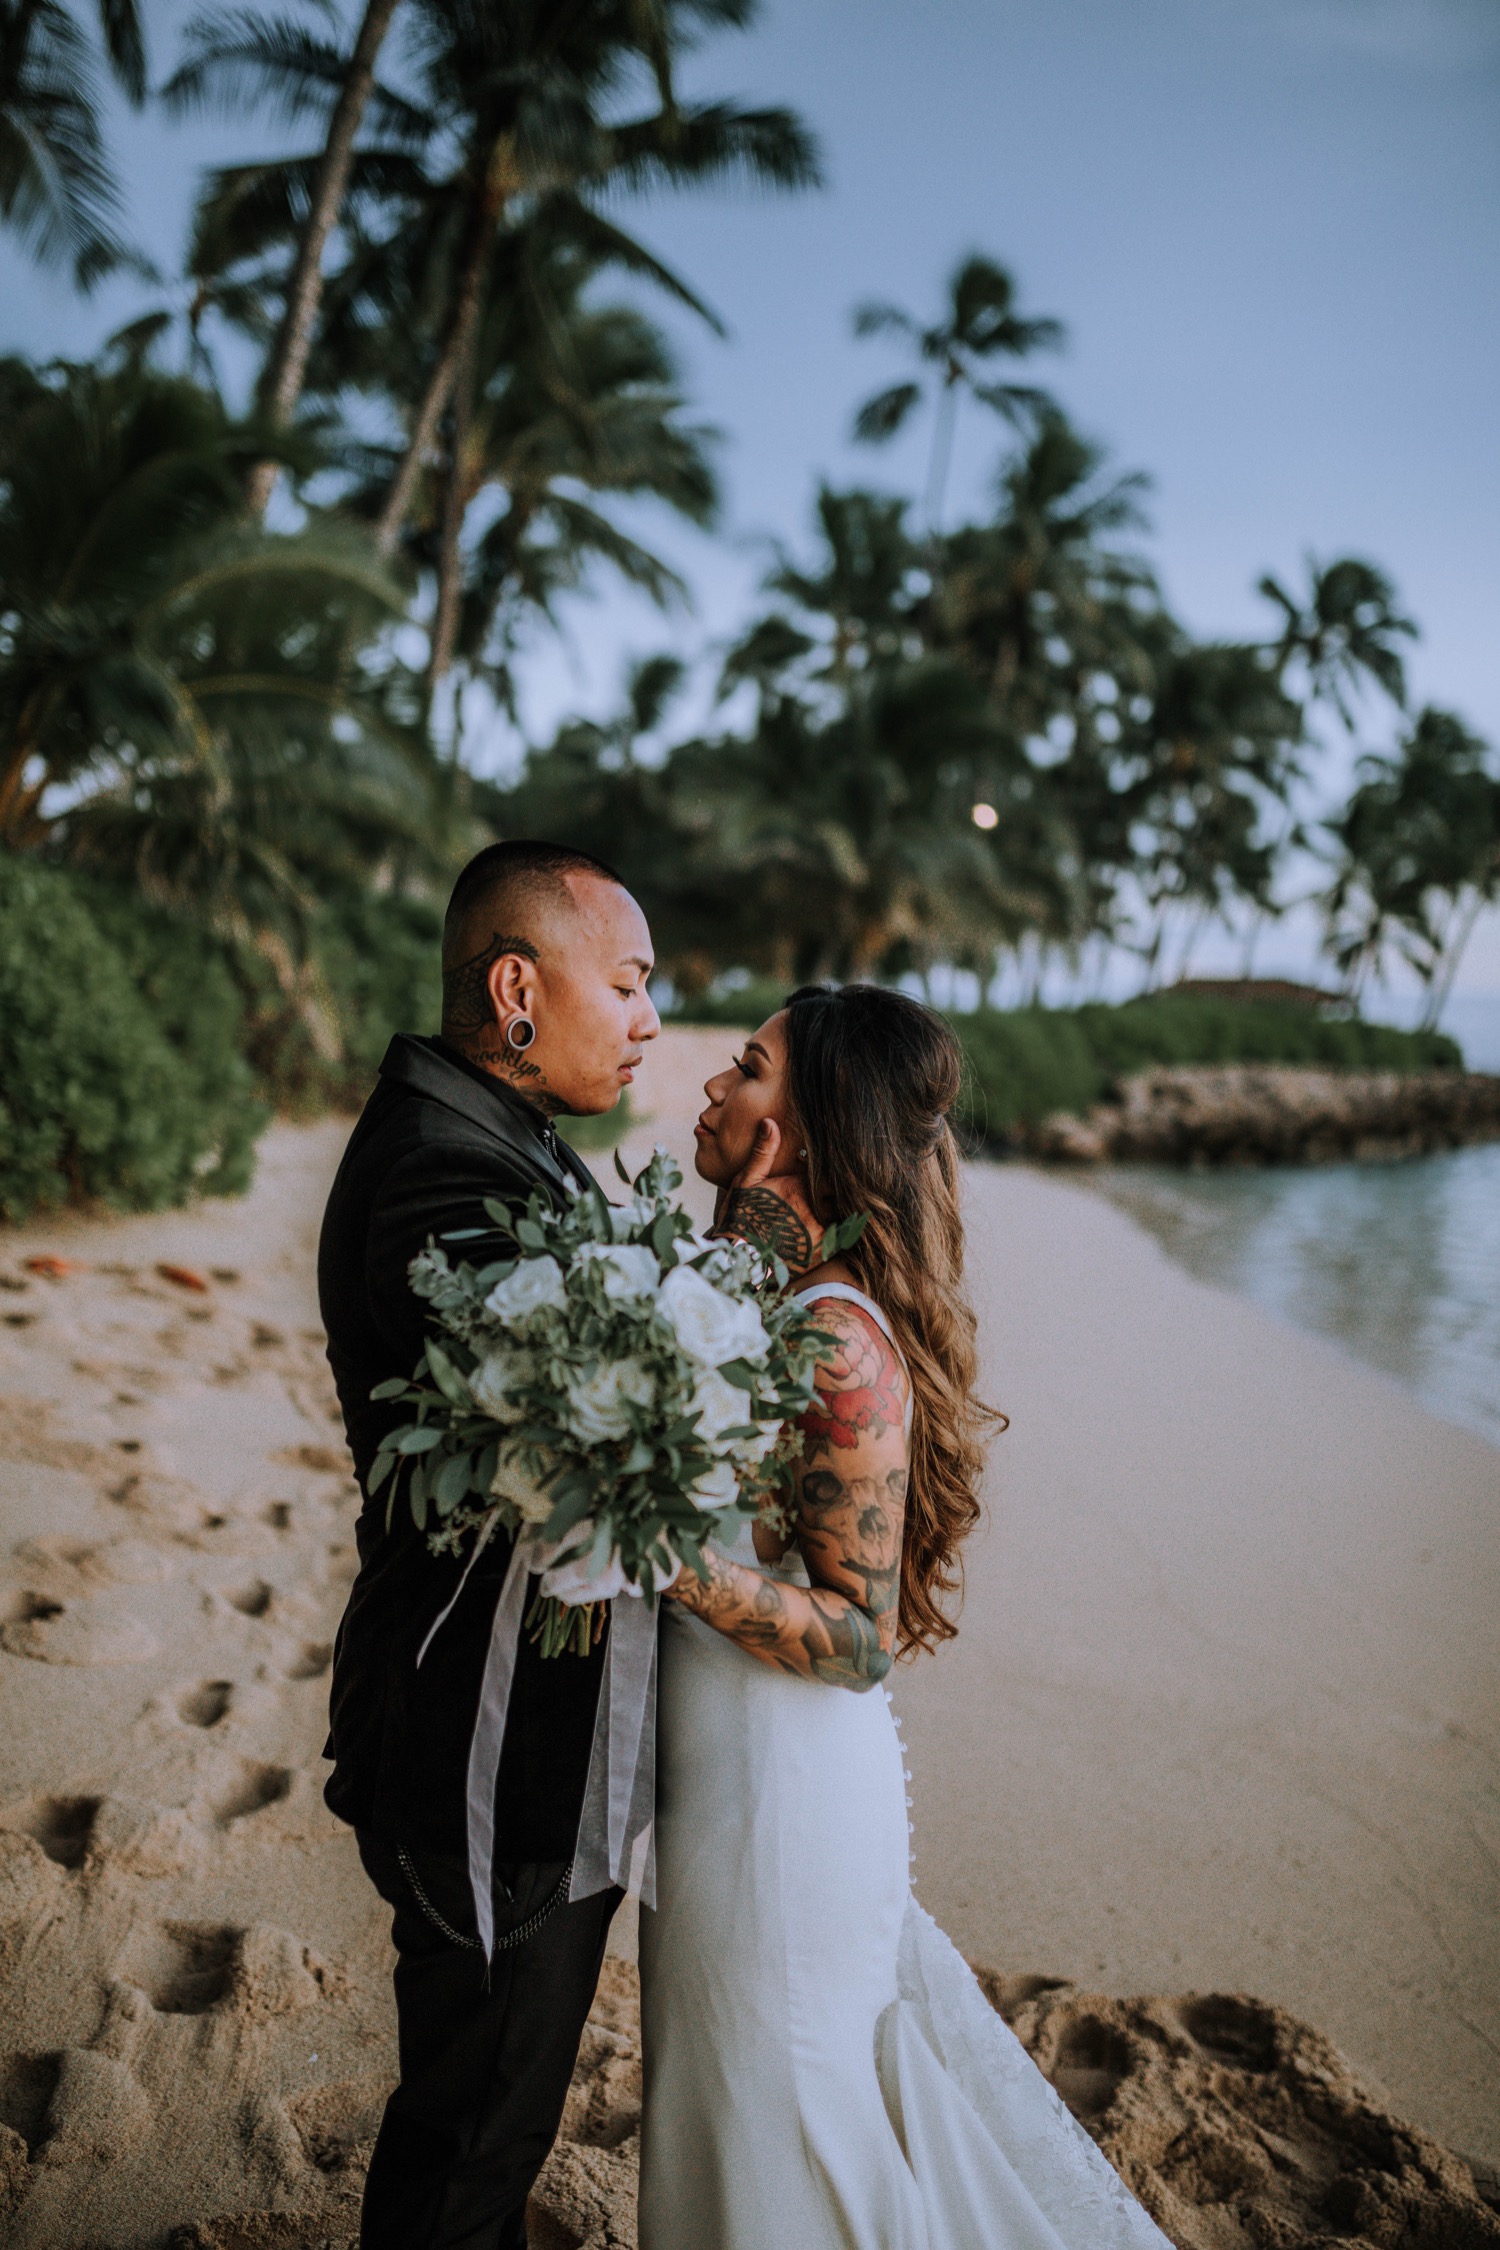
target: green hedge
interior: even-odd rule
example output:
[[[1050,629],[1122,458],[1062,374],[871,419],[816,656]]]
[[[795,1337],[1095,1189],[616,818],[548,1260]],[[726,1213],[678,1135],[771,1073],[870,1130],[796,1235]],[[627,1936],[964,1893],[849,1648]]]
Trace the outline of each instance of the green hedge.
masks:
[[[970,1073],[962,1120],[972,1135],[1002,1142],[1019,1128],[1056,1110],[1080,1112],[1105,1096],[1116,1079],[1149,1066],[1262,1062],[1405,1071],[1462,1067],[1462,1054],[1455,1041],[1439,1033],[1410,1033],[1358,1020],[1337,1020],[1298,1007],[1165,993],[1114,1006],[1091,1004],[1072,1010],[984,1011],[952,1019],[965,1047]]]
[[[225,961],[199,934],[142,907],[139,901],[50,866],[0,852],[0,1215],[14,1220],[40,1208],[93,1197],[127,1210],[181,1202],[190,1192],[234,1193],[249,1185],[255,1140],[267,1113],[254,1098],[254,1077],[240,1050],[242,1005]]]

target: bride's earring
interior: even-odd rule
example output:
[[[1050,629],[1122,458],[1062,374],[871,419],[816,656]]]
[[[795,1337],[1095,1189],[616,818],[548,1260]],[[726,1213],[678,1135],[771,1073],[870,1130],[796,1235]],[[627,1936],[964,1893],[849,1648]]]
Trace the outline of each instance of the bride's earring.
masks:
[[[536,1024],[523,1014],[515,1017],[506,1028],[505,1037],[507,1045],[516,1052],[524,1052],[534,1042],[536,1035]]]

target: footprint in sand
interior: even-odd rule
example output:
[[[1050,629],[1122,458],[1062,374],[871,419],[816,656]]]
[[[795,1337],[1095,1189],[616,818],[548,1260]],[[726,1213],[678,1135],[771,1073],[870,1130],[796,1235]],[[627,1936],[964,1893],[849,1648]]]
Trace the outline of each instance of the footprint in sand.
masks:
[[[243,1932],[237,1926],[204,1922],[172,1921],[139,1933],[128,1962],[127,1979],[144,1991],[158,2014],[192,2015],[205,2013],[219,2004],[231,1990]]]
[[[266,1617],[273,1602],[273,1588],[262,1579],[253,1579],[241,1586],[227,1592],[225,1598],[231,1607],[248,1618],[259,1619]]]
[[[48,2117],[60,2072],[61,2057],[58,2053],[14,2052],[0,2058],[0,2125],[19,2135],[29,2155],[37,2150],[46,2134]]]
[[[333,1652],[331,1644],[323,1642],[306,1643],[285,1669],[285,1677],[290,1680],[305,1681],[321,1678],[331,1666]]]
[[[32,1839],[54,1864],[71,1870],[81,1867],[88,1853],[96,1819],[102,1799],[96,1796],[40,1795],[8,1818],[8,1827]]]
[[[225,1680],[202,1681],[180,1692],[176,1699],[175,1707],[178,1717],[187,1725],[205,1729],[217,1726],[229,1711],[233,1697],[233,1683]]]
[[[1130,2041],[1112,2026],[1086,2014],[1069,2025],[1058,2046],[1047,2075],[1070,2110],[1084,2124],[1103,2116],[1110,2108],[1119,2089],[1132,2069],[1134,2058]]]
[[[171,1557],[160,1547],[140,1538],[126,1537],[101,1542],[82,1540],[59,1534],[44,1534],[22,1541],[13,1552],[20,1564],[44,1572],[58,1573],[91,1584],[150,1585],[164,1583],[175,1573]]]
[[[221,2009],[251,2021],[262,2021],[317,2005],[323,1999],[322,1970],[302,1941],[290,1932],[263,1923],[242,1927],[208,1922],[169,1921],[138,1933],[128,1953],[122,1980],[142,1990],[159,2015],[193,2015]]]
[[[1221,1994],[1185,2000],[1179,2010],[1179,2019],[1191,2039],[1212,2062],[1255,2074],[1266,2074],[1276,2069],[1280,2060],[1275,2010],[1252,1999]]]
[[[212,1800],[210,1808],[217,1826],[225,1829],[237,1821],[256,1815],[286,1798],[296,1777],[291,1768],[247,1759],[240,1761],[239,1771],[232,1783]]]
[[[125,1612],[87,1601],[65,1604],[23,1588],[11,1596],[8,1619],[0,1628],[0,1645],[13,1654],[56,1665],[88,1667],[130,1664],[148,1661],[157,1654],[159,1642],[139,1619]]]

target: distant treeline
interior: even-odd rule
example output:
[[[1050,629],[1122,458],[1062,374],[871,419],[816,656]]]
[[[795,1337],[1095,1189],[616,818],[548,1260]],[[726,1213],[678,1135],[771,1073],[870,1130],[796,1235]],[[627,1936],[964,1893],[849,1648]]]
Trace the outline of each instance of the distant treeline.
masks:
[[[0,1124],[0,1204],[98,1192],[146,1202],[246,1177],[256,1100],[302,1110],[365,1088],[389,1027],[432,1020],[435,921],[456,866],[497,833],[571,839],[617,865],[643,901],[676,992],[711,995],[731,971],[778,982],[968,970],[981,984],[1127,950],[1149,988],[1169,987],[1216,924],[1245,954],[1297,894],[1317,901],[1326,953],[1351,998],[1398,960],[1424,980],[1435,1023],[1479,914],[1500,892],[1500,780],[1491,748],[1453,710],[1411,707],[1405,659],[1417,630],[1385,568],[1357,554],[1312,560],[1298,582],[1263,576],[1260,631],[1205,639],[1174,614],[1144,548],[1146,479],[1118,472],[1035,373],[1063,336],[991,256],[961,257],[926,317],[885,302],[855,308],[877,386],[851,416],[861,444],[920,427],[928,452],[920,497],[859,486],[810,493],[811,543],[781,548],[729,647],[633,663],[617,710],[522,742],[527,661],[578,590],[625,584],[665,609],[689,591],[640,532],[663,510],[706,531],[719,523],[718,437],[697,416],[648,290],[713,322],[713,309],[634,232],[639,190],[705,194],[734,179],[797,194],[820,184],[817,141],[793,110],[722,99],[703,51],[752,20],[753,5],[448,6],[437,0],[203,8],[184,22],[174,56],[153,57],[137,0],[0,7],[1,228],[79,282],[138,276],[134,314],[89,361],[0,358]],[[106,70],[131,101],[231,120],[222,164],[200,178],[174,286],[135,253],[99,105]],[[1084,1010],[1037,1042],[1016,1017],[985,1114],[1077,1093],[1097,1066]],[[950,480],[957,418],[982,418],[997,440],[992,476],[960,506]],[[279,154],[254,145],[266,110],[300,122],[307,144]],[[684,687],[713,657],[713,705],[690,726]],[[1325,780],[1335,741],[1359,752],[1347,794]],[[242,408],[219,376],[250,353],[256,376]],[[497,786],[496,737],[521,754]]]
[[[325,912],[310,978],[294,1009],[255,948],[205,938],[115,883],[0,855],[0,1169],[0,1216],[15,1220],[38,1208],[96,1199],[123,1209],[163,1207],[193,1193],[234,1193],[249,1184],[255,1140],[275,1108],[295,1114],[361,1102],[392,1032],[437,1026],[437,920],[428,907],[356,896]],[[1117,1006],[991,1011],[953,1017],[970,1065],[959,1121],[970,1144],[997,1143],[1055,1110],[1086,1111],[1121,1075],[1153,1063],[1267,1061],[1407,1071],[1462,1067],[1459,1048],[1447,1037],[1325,1017],[1297,1006],[1253,1004],[1169,992]],[[754,1027],[785,998],[785,987],[762,983],[698,1003],[676,1019]],[[602,1146],[609,1128],[583,1137]]]

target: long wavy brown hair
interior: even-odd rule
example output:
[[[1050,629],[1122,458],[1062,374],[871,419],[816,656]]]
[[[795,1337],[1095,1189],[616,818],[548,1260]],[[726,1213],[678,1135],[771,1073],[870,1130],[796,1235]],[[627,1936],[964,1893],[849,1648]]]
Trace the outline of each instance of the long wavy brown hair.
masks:
[[[957,1147],[947,1118],[962,1085],[963,1053],[950,1027],[935,1012],[899,993],[867,984],[801,987],[786,1003],[790,1109],[806,1152],[810,1201],[822,1221],[863,1213],[865,1232],[842,1259],[886,1315],[911,1373],[913,1408],[897,1641],[900,1656],[931,1648],[958,1632],[943,1600],[963,1592],[962,1543],[980,1518],[978,1491],[987,1440],[1007,1419],[977,1398],[976,1322],[964,1286]]]

